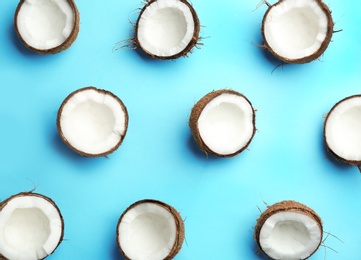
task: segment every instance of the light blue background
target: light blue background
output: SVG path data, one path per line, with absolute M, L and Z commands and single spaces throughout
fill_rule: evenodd
M 40 56 L 25 49 L 17 38 L 13 28 L 13 16 L 18 2 L 14 0 L 1 0 L 0 5 L 0 146 L 0 200 L 22 191 L 27 191 L 38 185 L 36 192 L 49 196 L 57 203 L 65 219 L 65 239 L 50 259 L 122 259 L 115 242 L 115 229 L 118 218 L 130 204 L 140 199 L 150 198 L 161 200 L 174 206 L 185 220 L 186 242 L 175 260 L 211 259 L 246 260 L 260 259 L 253 238 L 253 228 L 260 213 L 258 209 L 265 210 L 264 201 L 270 204 L 287 199 L 293 199 L 312 207 L 323 219 L 324 229 L 341 239 L 343 243 L 330 236 L 324 244 L 339 252 L 322 247 L 311 259 L 341 259 L 360 260 L 361 220 L 361 177 L 356 167 L 349 167 L 335 161 L 325 150 L 322 137 L 323 117 L 338 100 L 361 91 L 360 73 L 361 1 L 326 1 L 334 15 L 335 30 L 343 29 L 341 33 L 334 34 L 329 47 L 319 61 L 301 65 L 287 65 L 272 72 L 279 62 L 256 45 L 262 43 L 260 31 L 261 22 L 266 6 L 254 11 L 258 0 L 192 1 L 202 24 L 203 47 L 186 58 L 170 61 L 151 60 L 139 52 L 128 50 L 111 51 L 117 41 L 127 39 L 132 28 L 128 20 L 135 21 L 141 1 L 110 0 L 106 1 L 76 0 L 81 18 L 80 34 L 70 49 L 55 55 Z M 83 158 L 67 148 L 59 138 L 55 124 L 57 111 L 62 101 L 70 92 L 86 86 L 94 86 L 111 91 L 123 100 L 129 111 L 129 129 L 122 146 L 107 158 Z M 236 157 L 228 159 L 207 158 L 198 148 L 191 137 L 188 120 L 192 106 L 206 93 L 220 88 L 231 88 L 245 94 L 257 109 L 256 120 L 257 132 L 248 150 Z

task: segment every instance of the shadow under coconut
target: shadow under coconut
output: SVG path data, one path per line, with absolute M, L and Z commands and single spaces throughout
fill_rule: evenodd
M 117 244 L 115 243 L 114 242 L 112 254 L 112 259 L 115 260 L 126 260 L 126 259 L 121 253 L 119 249 Z
M 174 59 L 163 59 L 153 58 L 147 54 L 139 47 L 138 47 L 134 50 L 133 50 L 140 59 L 145 62 L 149 62 L 150 63 L 159 65 L 164 64 L 164 66 L 168 66 L 168 65 L 170 62 L 175 63 L 178 59 L 187 58 L 185 57 L 181 57 Z
M 42 56 L 32 51 L 25 47 L 23 43 L 20 40 L 16 32 L 13 24 L 9 24 L 8 29 L 8 33 L 9 37 L 8 37 L 11 41 L 12 44 L 23 56 L 31 58 L 41 57 Z
M 211 154 L 207 154 L 201 150 L 195 141 L 192 135 L 191 134 L 188 136 L 188 140 L 187 144 L 189 149 L 197 158 L 209 161 L 215 161 L 221 159 L 223 159 L 222 158 L 215 156 Z
M 338 160 L 337 159 L 327 148 L 325 142 L 323 134 L 323 125 L 322 123 L 322 128 L 320 132 L 321 132 L 319 140 L 320 140 L 319 145 L 320 143 L 320 149 L 323 155 L 324 160 L 326 160 L 330 162 L 334 167 L 344 172 L 353 168 L 358 168 L 355 166 L 353 166 L 342 162 Z
M 260 32 L 258 32 L 255 38 L 254 46 L 257 48 L 256 52 L 260 57 L 260 59 L 265 60 L 267 61 L 269 65 L 273 68 L 272 73 L 278 68 L 281 68 L 282 70 L 282 66 L 286 65 L 285 63 L 278 59 L 262 46 L 264 41 Z
M 94 165 L 93 164 L 97 162 L 101 159 L 103 160 L 108 158 L 106 156 L 91 158 L 93 157 L 88 157 L 82 156 L 74 151 L 63 142 L 58 133 L 57 131 L 54 135 L 53 142 L 55 149 L 72 161 L 76 162 L 78 164 L 85 163 Z

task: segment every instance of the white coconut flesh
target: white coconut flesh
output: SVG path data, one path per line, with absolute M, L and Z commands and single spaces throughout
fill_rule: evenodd
M 67 0 L 25 0 L 20 9 L 17 16 L 17 26 L 19 33 L 25 42 L 30 46 L 36 49 L 43 50 L 51 49 L 60 46 L 70 35 L 75 24 L 74 13 Z
M 260 230 L 259 241 L 263 251 L 269 256 L 274 259 L 281 259 L 294 260 L 305 259 L 315 252 L 319 245 L 322 238 L 321 230 L 317 222 L 310 217 L 303 214 L 292 212 L 280 212 L 275 214 L 274 214 L 267 219 Z
M 48 201 L 42 198 L 34 196 L 21 196 L 12 199 L 8 203 L 0 212 L 0 254 L 9 259 L 42 259 L 53 252 L 60 242 L 62 235 L 63 225 L 61 217 L 57 209 Z
M 361 161 L 361 96 L 356 96 L 351 98 L 346 99 L 336 105 L 329 114 L 326 122 L 325 129 L 325 136 L 328 147 L 337 155 L 342 158 L 346 160 L 353 161 Z
M 242 96 L 227 93 L 223 93 L 213 99 L 205 106 L 200 115 L 198 121 L 198 127 L 200 135 L 203 141 L 209 149 L 218 154 L 227 155 L 237 152 L 246 146 L 252 138 L 254 131 L 254 125 L 253 121 L 254 113 L 253 109 L 249 102 Z
M 297 0 L 285 0 L 280 3 L 272 7 L 265 18 L 264 25 L 264 32 L 265 38 L 268 44 L 276 54 L 288 59 L 300 59 L 311 55 L 318 51 L 325 40 L 327 35 L 328 25 L 328 19 L 326 13 L 320 6 L 317 0 L 305 0 L 301 1 Z
M 139 260 L 158 260 L 165 259 L 170 253 L 176 241 L 177 231 L 174 216 L 169 211 L 154 203 L 141 203 L 127 211 L 123 217 L 118 227 L 118 241 L 123 251 L 130 259 Z
M 62 133 L 70 145 L 79 151 L 89 154 L 94 155 L 106 153 L 116 147 L 125 135 L 127 115 L 122 106 L 116 98 L 108 92 L 102 91 L 92 88 L 88 88 L 77 92 L 69 98 L 63 107 L 60 117 L 60 125 Z
M 176 55 L 184 50 L 188 45 L 192 39 L 195 29 L 195 25 L 192 13 L 187 5 L 178 0 L 157 0 L 148 6 L 141 15 L 138 22 L 137 35 L 138 41 L 142 48 L 153 55 L 164 57 Z

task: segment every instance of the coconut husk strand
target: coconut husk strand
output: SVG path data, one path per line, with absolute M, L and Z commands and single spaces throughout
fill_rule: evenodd
M 172 259 L 177 255 L 181 248 L 184 240 L 185 234 L 184 222 L 179 213 L 175 208 L 161 201 L 150 199 L 143 199 L 145 200 L 140 200 L 130 205 L 122 214 L 118 222 L 116 232 L 116 240 L 120 251 L 126 260 L 137 259 L 149 259 L 150 256 L 153 259 Z M 173 244 L 168 245 L 162 250 L 166 250 L 161 258 L 159 252 L 153 252 L 151 256 L 146 254 L 141 254 L 140 251 L 145 250 L 142 246 L 145 247 L 144 242 L 136 248 L 131 248 L 125 244 L 136 241 L 128 241 L 132 238 L 137 239 L 132 236 L 128 237 L 134 222 L 141 221 L 143 215 L 147 219 L 151 219 L 155 214 L 161 219 L 163 214 L 164 218 L 159 221 L 169 221 L 166 219 L 171 219 L 175 222 L 171 221 L 174 226 L 174 231 L 169 232 L 174 234 L 174 239 Z M 157 225 L 149 222 L 145 222 L 148 227 L 144 227 L 147 229 Z M 168 228 L 166 223 L 159 223 L 164 228 Z M 141 232 L 139 228 L 137 232 Z M 135 258 L 134 255 L 138 255 Z M 149 227 L 149 225 L 153 226 Z
M 300 2 L 295 0 L 281 0 L 273 5 L 266 4 L 269 6 L 263 18 L 261 31 L 264 42 L 262 47 L 269 51 L 273 56 L 286 63 L 307 63 L 319 58 L 325 51 L 331 41 L 332 36 L 334 32 L 334 24 L 331 13 L 327 5 L 322 0 L 306 0 L 300 4 Z M 288 26 L 296 24 L 290 33 L 278 24 L 274 23 L 281 23 L 281 15 L 288 13 L 288 18 L 284 18 L 283 22 Z M 305 40 L 314 29 L 319 30 L 310 37 L 314 38 Z M 277 10 L 282 10 L 284 5 L 288 9 L 284 12 L 274 11 Z M 309 28 L 303 27 L 307 24 L 318 28 Z M 290 5 L 294 5 L 293 9 L 288 8 Z M 288 20 L 296 18 L 296 21 L 290 21 Z M 293 33 L 299 29 L 299 34 Z M 271 26 L 278 27 L 273 30 Z M 302 46 L 298 46 L 303 40 Z M 314 6 L 316 10 L 311 11 Z M 317 18 L 319 22 L 314 22 Z M 285 33 L 281 33 L 284 29 Z M 308 9 L 309 12 L 304 11 Z M 321 43 L 319 39 L 322 39 Z M 297 14 L 297 9 L 299 10 Z
M 314 210 L 307 206 L 296 201 L 286 200 L 274 204 L 268 207 L 260 216 L 257 220 L 257 222 L 254 233 L 254 237 L 260 250 L 272 259 L 288 259 L 281 257 L 273 257 L 272 252 L 273 248 L 277 248 L 277 246 L 272 244 L 274 241 L 267 243 L 267 241 L 263 244 L 260 237 L 266 234 L 272 235 L 272 229 L 275 230 L 277 225 L 277 217 L 282 226 L 284 222 L 286 227 L 290 221 L 298 221 L 301 223 L 303 221 L 307 222 L 305 229 L 308 229 L 310 239 L 309 243 L 313 244 L 311 252 L 306 253 L 306 256 L 297 259 L 306 259 L 316 252 L 322 242 L 323 228 L 322 220 Z M 293 236 L 289 234 L 286 234 L 288 240 L 292 240 Z M 263 229 L 271 229 L 271 231 L 266 231 L 262 234 Z M 271 224 L 267 224 L 270 218 L 273 218 Z M 297 252 L 294 248 L 290 251 Z M 289 258 L 296 259 L 293 257 L 288 255 Z M 291 215 L 281 215 L 284 214 L 288 214 L 291 213 Z M 303 243 L 307 243 L 304 240 Z
M 20 0 L 15 12 L 14 19 L 14 25 L 16 33 L 18 37 L 25 47 L 32 51 L 42 54 L 54 54 L 62 51 L 70 47 L 76 39 L 79 31 L 80 23 L 80 17 L 79 12 L 75 3 L 73 0 L 68 0 L 65 2 L 69 5 L 65 7 L 63 2 L 61 3 L 62 7 L 61 9 L 56 1 L 40 2 L 38 4 L 36 0 L 29 2 L 27 0 Z M 39 13 L 35 11 L 37 7 L 40 11 L 42 5 L 52 5 L 52 10 L 56 10 L 59 12 L 70 12 L 56 17 L 56 13 L 50 15 L 48 9 L 44 10 L 45 14 L 44 20 L 47 20 L 41 25 L 35 23 L 30 26 L 23 21 L 20 20 L 25 18 L 26 15 L 31 15 L 37 17 L 38 19 Z M 51 31 L 52 28 L 46 28 L 51 25 L 56 24 L 55 19 L 61 19 L 66 16 L 65 25 L 61 28 L 55 28 Z M 44 34 L 54 34 L 56 29 L 57 37 L 50 40 L 44 38 Z M 44 29 L 41 36 L 37 31 L 36 26 Z M 26 12 L 22 12 L 23 8 L 29 10 Z M 25 19 L 28 24 L 31 20 L 29 19 Z
M 326 149 L 333 155 L 336 160 L 353 166 L 357 166 L 361 173 L 361 144 L 358 140 L 361 132 L 361 125 L 359 124 L 361 115 L 361 94 L 354 95 L 349 96 L 337 102 L 331 109 L 327 115 L 324 124 L 323 133 Z
M 134 38 L 130 39 L 129 41 L 134 48 L 140 48 L 141 50 L 152 58 L 161 60 L 174 59 L 181 57 L 187 56 L 199 42 L 200 24 L 198 16 L 195 10 L 190 3 L 185 0 L 151 0 L 146 2 L 145 6 L 141 10 L 138 18 L 135 24 L 135 33 Z M 157 23 L 157 26 L 146 24 L 150 22 L 153 16 L 160 16 L 166 21 L 165 25 Z M 175 22 L 184 23 L 180 25 L 185 30 L 181 32 L 185 35 L 174 36 L 175 32 L 179 32 L 179 26 L 171 26 Z M 167 18 L 168 14 L 178 18 L 174 20 Z M 171 35 L 178 38 L 175 40 L 170 40 L 166 38 L 171 36 Z M 154 30 L 155 32 L 150 33 L 149 30 Z M 190 22 L 193 26 L 187 26 Z M 166 33 L 158 33 L 160 32 L 168 32 Z M 164 43 L 168 41 L 168 45 Z
M 59 108 L 56 122 L 59 135 L 66 145 L 74 151 L 79 154 L 86 157 L 96 157 L 109 155 L 119 148 L 123 141 L 127 133 L 129 117 L 127 109 L 123 102 L 116 95 L 109 91 L 90 86 L 76 90 L 68 95 L 64 100 Z
M 197 102 L 192 109 L 189 120 L 189 124 L 192 135 L 199 148 L 207 154 L 211 154 L 220 157 L 232 157 L 237 155 L 246 149 L 251 142 L 255 134 L 256 129 L 255 124 L 255 111 L 250 101 L 242 94 L 236 91 L 228 89 L 221 89 L 208 93 Z M 201 128 L 201 121 L 205 121 L 206 113 L 218 107 L 222 107 L 222 104 L 239 106 L 238 114 L 231 113 L 234 118 L 228 118 L 228 123 L 234 121 L 241 120 L 245 125 L 242 130 L 237 128 L 235 135 L 236 135 L 234 140 L 229 137 L 227 132 L 223 134 L 225 143 L 218 143 L 217 145 L 211 144 L 212 140 L 220 140 L 220 136 L 214 136 L 205 138 L 205 136 L 202 132 L 208 131 L 204 126 L 202 131 Z M 225 147 L 229 145 L 228 141 L 239 146 L 228 151 L 220 152 L 220 150 L 225 150 Z M 222 123 L 222 118 L 219 118 L 220 124 L 218 125 L 227 124 L 227 121 Z M 208 126 L 211 128 L 216 128 L 217 124 L 212 125 L 212 123 Z M 226 111 L 224 117 L 228 116 Z M 219 146 L 216 151 L 215 146 Z M 213 107 L 210 109 L 206 108 L 208 107 Z M 240 138 L 240 140 L 236 140 L 236 138 Z
M 0 259 L 12 260 L 13 259 L 43 259 L 54 252 L 63 240 L 64 230 L 64 221 L 61 212 L 53 200 L 43 195 L 30 192 L 22 192 L 8 198 L 0 203 L 0 221 L 5 221 L 0 226 Z M 31 236 L 32 245 L 23 246 L 19 246 L 20 242 L 25 243 L 28 241 Z M 25 230 L 25 224 L 32 225 L 31 229 Z M 32 232 L 37 228 L 36 235 Z M 17 222 L 21 224 L 17 227 Z M 9 231 L 12 234 L 8 235 Z M 6 225 L 10 223 L 8 227 Z

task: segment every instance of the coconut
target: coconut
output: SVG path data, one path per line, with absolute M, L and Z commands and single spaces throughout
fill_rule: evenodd
M 323 228 L 321 218 L 317 215 L 315 211 L 305 205 L 295 201 L 281 201 L 267 208 L 261 215 L 257 221 L 254 236 L 260 250 L 273 259 L 285 259 L 289 260 L 294 259 L 306 259 L 316 252 L 322 242 Z
M 148 260 L 150 259 L 155 260 L 170 259 L 174 258 L 181 248 L 184 240 L 184 223 L 179 213 L 171 206 L 161 201 L 146 199 L 134 203 L 126 209 L 119 219 L 116 231 L 116 237 L 118 246 L 123 256 L 127 259 Z
M 261 30 L 264 42 L 264 47 L 277 58 L 286 63 L 305 63 L 310 62 L 320 57 L 327 48 L 331 40 L 334 25 L 329 8 L 320 0 L 282 0 L 269 7 L 264 16 Z
M 195 10 L 186 0 L 149 0 L 141 10 L 135 25 L 135 36 L 132 40 L 135 46 L 140 48 L 152 58 L 163 59 L 175 59 L 188 54 L 197 44 L 199 39 L 200 23 Z
M 64 222 L 60 211 L 56 204 L 49 198 L 36 193 L 24 192 L 13 196 L 0 203 L 0 259 L 30 259 L 28 260 L 42 259 L 53 253 L 55 249 L 59 246 L 63 238 L 64 228 Z
M 128 126 L 128 113 L 126 108 L 122 101 L 115 95 L 111 92 L 93 87 L 86 87 L 77 90 L 68 95 L 59 108 L 57 118 L 57 126 L 60 136 L 67 145 L 76 152 L 84 156 L 93 157 L 108 155 L 116 150 L 121 144 L 126 134 Z
M 327 149 L 339 160 L 347 164 L 358 166 L 361 172 L 361 95 L 354 95 L 345 98 L 335 104 L 327 115 L 324 125 L 324 138 Z
M 243 95 L 233 90 L 223 89 L 208 93 L 195 104 L 190 114 L 189 124 L 192 134 L 196 142 L 202 151 L 221 157 L 231 157 L 237 155 L 248 147 L 255 133 L 255 112 L 250 101 Z
M 29 49 L 41 54 L 52 54 L 57 53 L 66 49 L 74 42 L 78 34 L 79 28 L 79 12 L 73 0 L 21 0 L 17 7 L 14 18 L 15 29 L 18 36 L 22 43 Z

